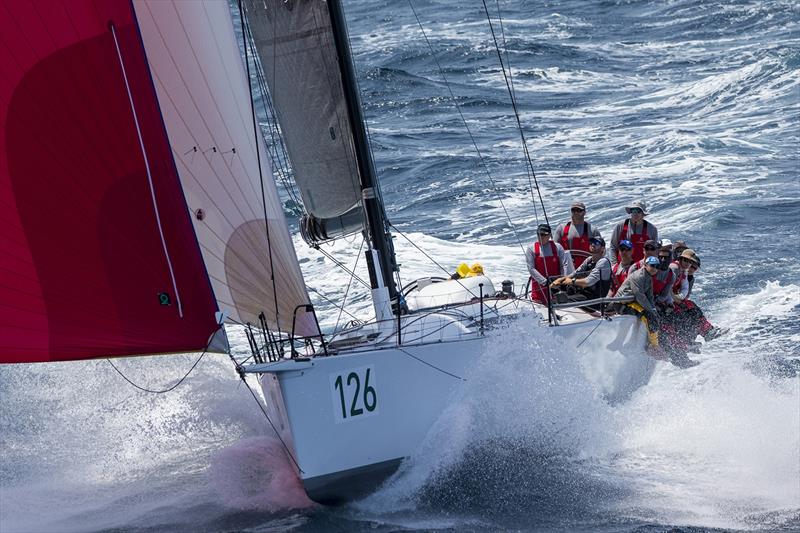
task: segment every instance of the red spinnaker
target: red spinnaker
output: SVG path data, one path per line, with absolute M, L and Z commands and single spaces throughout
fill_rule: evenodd
M 50 361 L 202 350 L 217 327 L 214 316 L 216 305 L 190 221 L 131 4 L 126 0 L 73 0 L 69 2 L 0 2 L 0 307 L 0 363 Z M 118 52 L 110 26 L 114 26 L 152 177 L 156 208 Z

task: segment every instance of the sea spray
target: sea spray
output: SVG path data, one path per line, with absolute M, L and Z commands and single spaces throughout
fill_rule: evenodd
M 490 345 L 480 363 L 469 372 L 466 382 L 432 428 L 421 446 L 381 491 L 359 504 L 359 508 L 375 511 L 425 506 L 434 502 L 435 506 L 472 508 L 490 506 L 499 512 L 507 504 L 520 503 L 508 498 L 502 483 L 525 473 L 530 474 L 528 481 L 536 483 L 536 475 L 556 464 L 580 460 L 587 450 L 606 448 L 616 432 L 606 432 L 611 408 L 604 400 L 594 384 L 585 377 L 577 354 L 561 345 L 559 339 L 547 330 L 535 335 L 524 325 L 530 321 L 523 319 L 512 325 Z M 565 479 L 564 472 L 549 471 L 547 476 L 560 476 Z M 515 484 L 525 483 L 530 489 L 530 484 L 520 477 Z
M 279 510 L 308 508 L 316 505 L 307 496 L 294 467 L 290 464 L 285 451 L 280 441 L 272 437 L 252 437 L 239 441 L 215 454 L 212 458 L 209 470 L 209 481 L 220 499 L 226 506 L 236 510 L 274 512 Z

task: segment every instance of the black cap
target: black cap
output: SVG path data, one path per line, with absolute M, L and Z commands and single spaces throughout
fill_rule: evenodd
M 588 240 L 590 244 L 597 244 L 604 247 L 606 244 L 603 238 L 601 237 L 592 237 Z
M 551 227 L 547 224 L 539 224 L 537 228 L 537 233 L 544 234 L 544 233 L 548 234 L 552 234 Z

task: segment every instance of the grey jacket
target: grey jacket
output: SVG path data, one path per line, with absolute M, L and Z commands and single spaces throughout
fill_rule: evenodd
M 616 293 L 616 297 L 633 296 L 636 302 L 640 304 L 645 310 L 651 313 L 657 313 L 654 301 L 652 279 L 646 269 L 640 269 L 629 274 Z

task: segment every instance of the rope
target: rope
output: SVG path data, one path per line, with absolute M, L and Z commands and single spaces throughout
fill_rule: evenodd
M 191 373 L 200 362 L 206 354 L 208 349 L 218 330 L 215 330 L 211 335 L 202 353 L 183 377 L 182 377 L 172 386 L 162 390 L 153 390 L 139 385 L 135 383 L 123 374 L 121 370 L 109 359 L 105 359 L 119 375 L 133 387 L 141 391 L 154 394 L 161 394 L 169 392 L 178 387 Z

